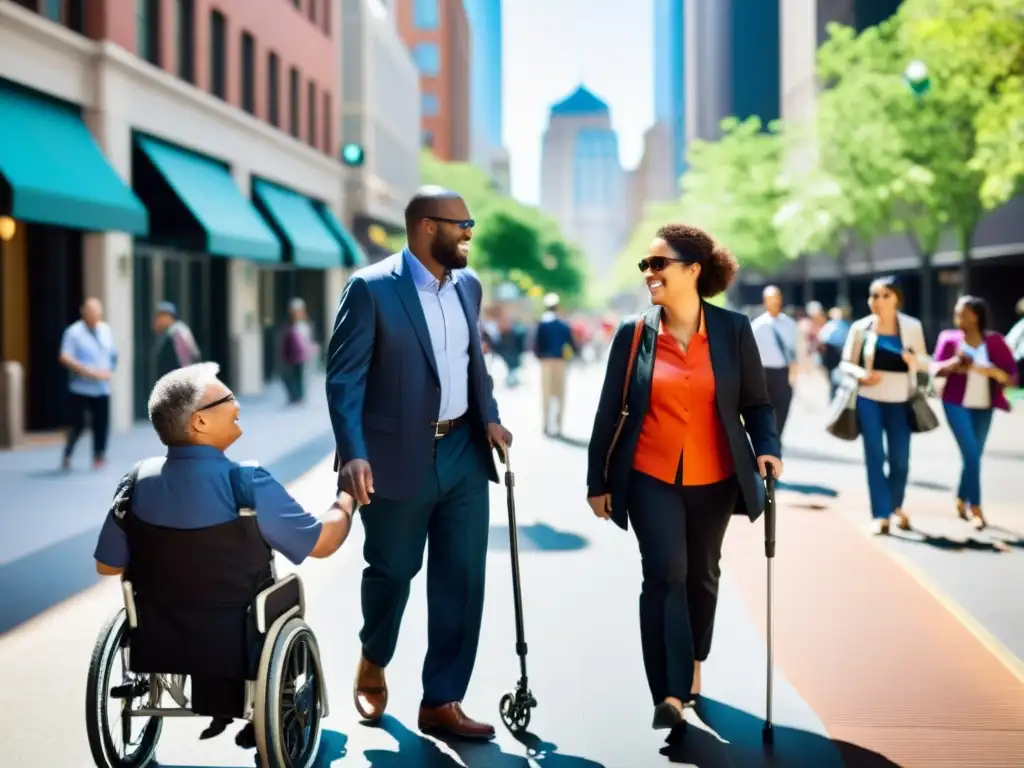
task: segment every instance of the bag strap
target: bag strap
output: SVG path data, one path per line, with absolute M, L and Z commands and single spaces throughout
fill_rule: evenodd
M 638 349 L 643 327 L 643 319 L 642 317 L 636 321 L 633 332 L 629 356 L 627 361 L 620 408 L 620 413 L 625 413 L 632 374 L 638 354 Z

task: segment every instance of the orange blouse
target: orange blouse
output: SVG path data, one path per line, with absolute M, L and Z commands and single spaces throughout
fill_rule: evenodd
M 658 333 L 649 407 L 643 422 L 633 461 L 633 468 L 666 483 L 676 484 L 679 467 L 682 461 L 682 484 L 688 486 L 706 485 L 726 479 L 735 472 L 730 446 L 716 408 L 714 374 L 712 368 L 706 329 L 694 334 L 685 353 L 672 335 L 663 328 Z

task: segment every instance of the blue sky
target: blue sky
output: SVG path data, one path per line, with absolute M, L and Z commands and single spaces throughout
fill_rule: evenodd
M 569 94 L 580 81 L 610 105 L 613 125 L 619 135 L 621 160 L 628 169 L 637 165 L 642 149 L 642 136 L 653 120 L 652 0 L 503 0 L 504 140 L 511 157 L 512 195 L 528 203 L 539 203 L 539 173 L 541 141 L 551 104 Z

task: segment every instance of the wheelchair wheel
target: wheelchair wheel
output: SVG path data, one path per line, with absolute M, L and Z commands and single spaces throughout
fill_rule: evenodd
M 142 768 L 152 761 L 162 729 L 162 718 L 129 717 L 130 710 L 149 703 L 152 682 L 149 674 L 137 675 L 128 670 L 127 617 L 123 608 L 114 615 L 101 632 L 94 647 L 88 674 L 86 698 L 86 722 L 89 744 L 97 768 Z M 111 718 L 111 705 L 115 716 Z
M 256 705 L 264 707 L 263 718 L 257 718 L 257 741 L 270 768 L 310 768 L 316 760 L 322 737 L 322 721 L 324 710 L 325 687 L 319 650 L 315 637 L 307 624 L 302 619 L 294 618 L 287 621 L 273 640 L 273 646 L 266 671 L 266 700 Z M 261 719 L 264 733 L 258 733 Z

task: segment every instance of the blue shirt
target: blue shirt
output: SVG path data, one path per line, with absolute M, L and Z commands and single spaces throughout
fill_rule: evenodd
M 455 286 L 457 276 L 453 273 L 442 285 L 406 247 L 403 252 L 404 261 L 412 276 L 422 307 L 431 341 L 440 382 L 441 397 L 438 420 L 456 419 L 469 409 L 469 350 L 470 334 L 467 318 Z
M 108 324 L 101 322 L 91 329 L 82 319 L 66 327 L 62 337 L 60 353 L 87 367 L 105 371 L 113 371 L 116 365 L 117 353 L 112 331 Z M 69 390 L 76 394 L 95 397 L 111 394 L 110 380 L 104 381 L 85 378 L 70 372 Z
M 146 472 L 138 478 L 133 499 L 134 514 L 144 523 L 179 529 L 196 529 L 233 521 L 238 515 L 229 475 L 235 463 L 215 447 L 197 446 L 168 447 L 167 456 L 157 474 Z M 303 508 L 269 472 L 257 466 L 254 473 L 253 489 L 256 517 L 261 534 L 269 546 L 297 565 L 307 558 L 318 540 L 322 526 L 321 522 Z M 125 567 L 130 559 L 126 535 L 117 524 L 111 510 L 104 521 L 94 554 L 95 560 L 112 567 Z
M 565 350 L 567 346 L 577 354 L 576 344 L 570 325 L 552 312 L 547 312 L 542 317 L 537 327 L 534 347 L 536 356 L 540 359 L 565 359 Z

